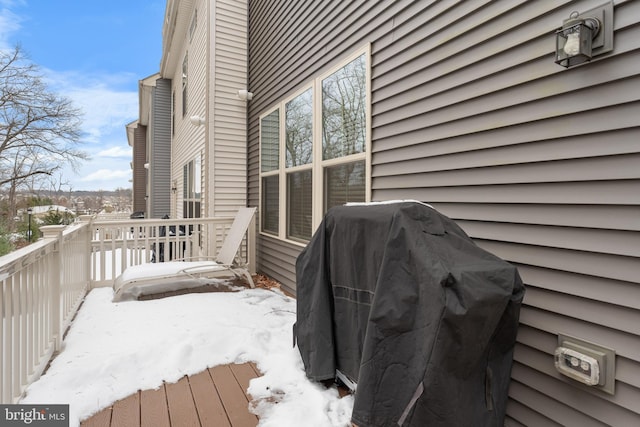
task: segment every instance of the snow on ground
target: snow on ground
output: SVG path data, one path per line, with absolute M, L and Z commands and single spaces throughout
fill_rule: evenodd
M 21 403 L 40 404 L 70 404 L 70 425 L 74 426 L 94 413 L 139 390 L 158 388 L 163 381 L 175 382 L 185 375 L 191 375 L 218 364 L 254 362 L 264 375 L 251 381 L 249 391 L 254 399 L 253 410 L 260 418 L 260 426 L 349 426 L 354 398 L 348 396 L 340 399 L 336 391 L 307 380 L 298 349 L 292 346 L 292 326 L 296 318 L 296 301 L 278 292 L 262 289 L 249 289 L 232 293 L 198 293 L 147 301 L 112 302 L 113 289 L 99 287 L 88 294 L 64 341 L 62 351 L 53 361 L 47 373 L 29 387 Z

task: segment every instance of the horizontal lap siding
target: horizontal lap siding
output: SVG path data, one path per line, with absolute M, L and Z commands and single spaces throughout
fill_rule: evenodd
M 423 200 L 457 221 L 480 246 L 518 266 L 528 290 L 523 305 L 507 413 L 507 425 L 640 425 L 640 244 L 640 18 L 640 1 L 615 1 L 615 50 L 585 65 L 567 70 L 553 63 L 553 32 L 573 10 L 586 10 L 605 2 L 603 0 L 566 2 L 494 1 L 298 2 L 250 2 L 250 85 L 257 95 L 249 111 L 249 204 L 258 206 L 258 116 L 365 41 L 372 45 L 372 200 L 411 199 Z M 557 373 L 552 363 L 558 333 L 576 336 L 616 350 L 616 394 L 612 396 L 578 386 Z M 263 236 L 260 245 L 260 267 L 290 286 L 295 286 L 294 262 L 299 247 Z
M 144 164 L 147 163 L 147 127 L 138 123 L 134 129 L 133 160 L 132 164 L 133 172 L 133 212 L 144 212 L 148 215 L 146 207 L 147 183 L 147 171 L 144 167 Z
M 449 9 L 444 13 L 460 19 L 422 43 L 416 31 L 405 38 L 415 44 L 397 53 L 393 43 L 374 51 L 374 58 L 384 58 L 374 70 L 373 91 L 373 199 L 414 198 L 428 202 L 457 221 L 481 246 L 517 265 L 528 287 L 521 316 L 521 327 L 538 332 L 519 335 L 508 414 L 511 421 L 526 425 L 547 420 L 563 425 L 638 424 L 640 416 L 638 325 L 640 321 L 640 132 L 640 59 L 637 54 L 640 37 L 638 4 L 621 4 L 616 12 L 616 51 L 608 57 L 578 69 L 564 70 L 553 63 L 549 48 L 554 44 L 548 33 L 570 9 L 543 10 L 549 3 L 533 2 L 525 7 L 506 10 L 483 23 Z M 573 335 L 617 350 L 616 396 L 578 389 L 554 371 L 553 356 L 558 333 Z M 507 38 L 499 31 L 523 23 L 519 30 Z M 620 21 L 620 14 L 633 14 L 637 22 Z M 506 8 L 508 2 L 494 2 L 485 8 Z M 513 44 L 494 49 L 495 39 Z M 571 5 L 575 9 L 586 9 L 596 5 L 584 1 L 586 6 Z M 404 79 L 397 79 L 397 72 L 406 74 Z
M 249 104 L 249 114 L 248 133 L 249 139 L 248 166 L 249 170 L 248 197 L 250 206 L 259 206 L 259 115 L 279 101 L 316 77 L 321 70 L 325 70 L 359 47 L 370 41 L 367 36 L 372 31 L 382 34 L 391 28 L 391 16 L 406 7 L 405 2 L 374 2 L 362 0 L 351 2 L 318 1 L 310 2 L 291 2 L 285 1 L 271 2 L 249 1 L 249 59 L 250 65 L 249 86 L 255 97 Z M 270 244 L 265 247 L 287 247 L 287 254 L 276 255 L 264 252 L 258 247 L 258 269 L 277 278 L 288 288 L 295 289 L 295 260 L 302 248 L 297 245 L 279 241 L 261 235 L 259 244 Z M 365 27 L 361 22 L 369 22 Z
M 295 291 L 295 281 L 291 281 L 291 277 L 295 278 L 295 262 L 301 248 L 294 244 L 277 240 L 267 236 L 261 236 L 257 247 L 259 265 L 261 266 L 260 272 L 269 276 L 283 284 L 289 291 Z
M 234 216 L 239 208 L 246 206 L 247 173 L 246 116 L 246 102 L 237 98 L 237 91 L 247 87 L 247 66 L 246 62 L 247 40 L 246 30 L 247 20 L 247 3 L 231 0 L 211 2 L 211 7 L 215 7 L 215 21 L 211 27 L 213 46 L 212 53 L 213 86 L 209 95 L 214 118 L 213 143 L 211 150 L 213 170 L 213 190 L 209 194 L 215 199 L 210 214 L 223 217 Z
M 178 187 L 173 199 L 174 205 L 172 209 L 176 218 L 180 218 L 187 214 L 183 211 L 184 187 L 184 166 L 198 157 L 202 157 L 206 143 L 206 131 L 205 126 L 195 126 L 189 120 L 191 116 L 207 117 L 207 63 L 208 53 L 206 16 L 207 8 L 203 0 L 197 1 L 181 1 L 178 20 L 184 22 L 183 32 L 174 35 L 171 54 L 174 68 L 166 71 L 172 78 L 172 90 L 175 97 L 174 130 L 172 137 L 172 177 Z M 183 117 L 182 66 L 185 53 L 188 57 L 187 86 L 187 107 Z M 207 203 L 206 197 L 210 193 L 208 180 L 202 179 L 203 204 Z M 197 24 L 191 37 L 189 33 L 189 28 L 193 18 L 195 9 L 198 9 Z M 206 171 L 204 162 L 202 170 Z
M 170 165 L 171 153 L 171 82 L 166 79 L 158 79 L 153 89 L 152 102 L 152 126 L 148 127 L 152 131 L 151 139 L 151 150 L 149 162 L 152 166 L 149 178 L 151 195 L 151 212 L 147 212 L 147 218 L 159 218 L 171 212 L 171 202 L 170 189 L 171 169 Z

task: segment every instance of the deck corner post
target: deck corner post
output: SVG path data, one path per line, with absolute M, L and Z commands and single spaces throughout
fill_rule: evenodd
M 54 254 L 51 267 L 48 272 L 49 279 L 49 299 L 51 306 L 51 321 L 52 335 L 55 342 L 55 350 L 59 351 L 61 347 L 62 337 L 62 311 L 63 297 L 61 293 L 62 265 L 63 261 L 62 256 L 63 251 L 62 247 L 64 243 L 63 231 L 67 226 L 61 225 L 42 226 L 40 229 L 43 234 L 44 239 L 50 239 L 55 241 L 54 250 Z
M 85 268 L 87 273 L 88 287 L 89 290 L 93 289 L 95 285 L 91 271 L 92 271 L 92 247 L 91 243 L 93 234 L 92 233 L 92 224 L 94 220 L 94 216 L 90 215 L 79 215 L 79 222 L 88 224 L 86 228 L 85 235 L 85 247 L 86 249 L 85 254 L 87 254 L 84 260 L 85 264 Z

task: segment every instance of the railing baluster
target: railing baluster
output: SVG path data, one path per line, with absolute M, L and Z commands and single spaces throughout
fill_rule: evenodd
M 20 336 L 21 359 L 20 384 L 25 384 L 30 370 L 33 358 L 32 352 L 28 343 L 33 340 L 35 330 L 33 320 L 34 312 L 33 307 L 28 305 L 29 295 L 34 287 L 32 275 L 30 273 L 33 268 L 33 263 L 26 268 L 28 273 L 25 278 L 25 282 L 23 286 L 25 291 L 18 293 L 21 329 Z
M 5 352 L 8 346 L 5 340 L 6 338 L 6 331 L 7 325 L 5 324 L 9 318 L 5 304 L 5 299 L 6 295 L 5 292 L 6 280 L 0 280 L 0 304 L 0 319 L 2 319 L 2 323 L 0 325 L 0 378 L 4 378 L 0 382 L 0 402 L 5 402 L 5 396 L 9 393 L 5 389 L 5 383 L 4 379 L 7 376 L 7 370 L 5 366 Z
M 56 342 L 69 324 L 87 291 L 93 287 L 113 285 L 113 280 L 129 266 L 151 261 L 151 248 L 155 251 L 156 262 L 162 253 L 165 261 L 184 257 L 214 259 L 234 218 L 200 218 L 173 220 L 128 220 L 107 221 L 83 217 L 80 223 L 68 227 L 48 226 L 40 228 L 46 237 L 26 247 L 0 258 L 0 283 L 1 287 L 0 312 L 2 320 L 0 331 L 0 403 L 16 403 L 27 385 L 39 377 L 56 348 Z M 247 261 L 251 261 L 251 254 L 247 253 L 249 239 L 241 251 Z M 164 237 L 160 235 L 160 227 L 165 227 Z M 186 232 L 180 236 L 181 224 Z M 172 236 L 169 231 L 176 228 Z
M 18 301 L 18 296 L 20 292 L 20 280 L 18 283 L 14 283 L 14 286 L 12 294 L 12 305 L 11 309 L 13 313 L 12 320 L 13 325 L 12 326 L 13 332 L 11 348 L 12 354 L 12 384 L 11 388 L 13 396 L 20 391 L 20 376 L 21 372 L 20 368 L 22 355 L 21 356 L 20 349 L 21 323 Z

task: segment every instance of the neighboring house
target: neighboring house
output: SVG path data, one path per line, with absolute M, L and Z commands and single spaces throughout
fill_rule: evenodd
M 146 157 L 146 126 L 140 125 L 138 119 L 126 125 L 128 143 L 132 148 L 132 160 L 131 164 L 132 172 L 132 211 L 147 213 L 147 173 L 144 166 L 147 162 Z
M 37 206 L 32 207 L 32 214 L 36 216 L 43 216 L 47 214 L 52 211 L 58 212 L 62 213 L 75 214 L 72 210 L 64 206 L 56 205 L 43 205 Z
M 130 140 L 135 140 L 132 167 L 134 171 L 135 207 L 139 206 L 139 187 L 135 181 L 142 164 L 146 169 L 145 211 L 148 218 L 160 218 L 166 215 L 172 218 L 230 217 L 247 204 L 247 126 L 246 101 L 237 95 L 247 86 L 247 3 L 238 1 L 168 0 L 163 28 L 163 48 L 159 73 L 140 81 L 140 119 L 127 127 Z M 145 161 L 135 147 L 138 141 L 145 146 Z
M 174 196 L 170 216 L 175 218 L 233 216 L 239 207 L 246 206 L 247 155 L 246 132 L 246 102 L 238 97 L 238 91 L 246 89 L 247 73 L 247 4 L 240 1 L 168 0 L 163 29 L 163 49 L 159 76 L 170 81 L 171 119 L 171 187 Z
M 160 77 L 171 81 L 171 187 L 173 192 L 172 217 L 232 215 L 240 205 L 259 207 L 258 270 L 276 279 L 295 293 L 295 261 L 329 207 L 345 202 L 414 199 L 426 202 L 455 220 L 482 247 L 516 265 L 527 286 L 515 354 L 506 424 L 516 425 L 640 425 L 640 166 L 640 1 L 609 1 L 616 17 L 606 24 L 614 29 L 613 50 L 595 57 L 592 62 L 566 69 L 554 63 L 555 31 L 573 11 L 584 12 L 606 1 L 328 1 L 171 1 L 167 1 Z M 606 386 L 587 387 L 557 373 L 553 355 L 560 333 L 615 350 L 615 372 L 607 372 Z M 255 94 L 247 104 L 236 96 L 244 88 Z
M 143 211 L 146 218 L 160 218 L 171 213 L 171 135 L 171 80 L 161 78 L 159 74 L 155 74 L 139 81 L 139 119 L 126 126 L 129 143 L 133 148 L 133 198 L 134 212 Z

